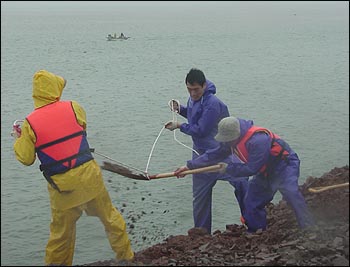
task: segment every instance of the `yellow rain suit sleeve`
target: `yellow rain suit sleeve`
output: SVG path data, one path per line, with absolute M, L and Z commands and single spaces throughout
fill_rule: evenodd
M 34 146 L 36 139 L 35 135 L 26 119 L 23 123 L 21 128 L 22 130 L 21 137 L 17 138 L 14 144 L 14 150 L 17 160 L 21 162 L 23 164 L 28 166 L 33 164 L 36 158 L 35 145 Z

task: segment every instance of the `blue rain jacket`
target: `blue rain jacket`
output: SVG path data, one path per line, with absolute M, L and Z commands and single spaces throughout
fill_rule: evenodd
M 291 206 L 295 213 L 299 226 L 303 228 L 314 224 L 312 216 L 308 210 L 305 200 L 298 188 L 298 180 L 300 172 L 300 161 L 296 153 L 282 140 L 289 154 L 286 160 L 278 160 L 270 154 L 272 140 L 269 135 L 260 132 L 255 134 L 247 141 L 246 146 L 249 154 L 247 163 L 241 162 L 230 162 L 225 172 L 233 176 L 254 176 L 248 183 L 248 187 L 246 195 L 244 199 L 244 207 L 243 216 L 248 227 L 248 232 L 253 232 L 259 229 L 266 230 L 267 224 L 265 206 L 270 202 L 277 191 L 280 191 L 283 197 Z M 249 128 L 253 126 L 253 121 L 249 120 L 244 120 L 239 118 L 241 133 L 239 139 L 233 142 L 221 143 L 219 147 L 210 150 L 201 156 L 187 162 L 187 166 L 191 169 L 215 164 L 225 159 L 228 155 L 232 154 L 231 146 L 235 146 L 246 133 Z M 258 171 L 266 164 L 267 166 L 267 177 Z
M 188 123 L 183 123 L 180 128 L 180 131 L 192 137 L 193 143 L 193 149 L 199 153 L 200 155 L 211 149 L 218 148 L 220 144 L 214 138 L 218 131 L 218 124 L 221 119 L 229 116 L 229 112 L 227 106 L 215 96 L 216 88 L 212 81 L 206 80 L 207 85 L 203 95 L 199 101 L 193 101 L 190 96 L 186 106 L 180 106 L 180 115 L 188 119 Z M 248 183 L 248 177 L 235 177 L 218 173 L 202 173 L 192 175 L 193 184 L 192 188 L 193 196 L 193 210 L 194 226 L 207 229 L 208 233 L 211 233 L 212 217 L 212 189 L 215 185 L 217 180 L 224 180 L 229 182 L 234 188 L 234 193 L 238 202 L 242 214 L 244 208 L 243 201 Z M 227 162 L 240 162 L 236 156 L 230 156 L 223 160 Z M 197 153 L 192 153 L 192 160 L 198 157 Z
M 181 124 L 180 131 L 192 137 L 193 147 L 199 154 L 203 154 L 207 150 L 217 147 L 220 144 L 214 138 L 218 130 L 218 123 L 222 118 L 230 116 L 227 106 L 219 99 L 215 96 L 216 92 L 216 87 L 211 81 L 207 80 L 206 81 L 207 86 L 201 99 L 197 101 L 193 101 L 191 97 L 188 99 L 187 106 L 180 106 L 180 115 L 188 119 L 188 123 Z

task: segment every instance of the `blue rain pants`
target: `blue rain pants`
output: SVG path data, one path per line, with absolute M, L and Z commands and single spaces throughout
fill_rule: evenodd
M 218 180 L 224 180 L 229 182 L 234 188 L 234 193 L 238 202 L 242 216 L 244 209 L 244 200 L 248 185 L 248 177 L 233 177 L 226 174 L 221 174 L 217 172 L 207 173 L 193 174 L 192 176 L 193 186 L 192 184 L 193 200 L 193 209 L 194 227 L 201 227 L 207 229 L 208 233 L 211 234 L 212 220 L 212 192 L 213 188 Z M 223 161 L 227 163 L 230 161 L 238 162 L 238 160 L 235 156 L 231 156 Z
M 272 200 L 278 189 L 283 197 L 291 206 L 295 213 L 299 226 L 302 228 L 313 225 L 314 223 L 313 219 L 307 207 L 305 200 L 298 187 L 298 181 L 300 166 L 300 162 L 296 154 L 289 155 L 289 162 L 282 161 L 275 166 L 273 171 L 267 178 L 260 174 L 254 176 L 248 183 L 248 187 L 244 202 L 245 208 L 243 212 L 243 216 L 248 227 L 248 232 L 254 232 L 259 229 L 266 230 L 267 226 L 267 222 L 265 206 Z

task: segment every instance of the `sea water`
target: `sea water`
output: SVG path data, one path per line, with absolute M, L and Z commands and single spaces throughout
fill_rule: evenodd
M 231 115 L 254 120 L 256 125 L 267 127 L 285 139 L 298 154 L 301 160 L 300 185 L 309 176 L 320 176 L 333 168 L 349 164 L 349 2 L 330 2 L 119 2 L 17 2 L 1 1 L 1 265 L 43 265 L 46 245 L 49 236 L 50 208 L 46 182 L 38 169 L 38 160 L 30 168 L 19 163 L 13 154 L 13 139 L 10 135 L 13 121 L 23 118 L 33 110 L 32 89 L 32 75 L 41 68 L 63 76 L 68 82 L 61 99 L 78 101 L 87 113 L 89 143 L 97 152 L 141 170 L 145 169 L 153 143 L 164 124 L 173 117 L 167 104 L 170 99 L 174 98 L 185 104 L 189 96 L 183 80 L 191 67 L 200 68 L 217 87 L 217 96 L 228 105 Z M 191 175 L 183 179 L 170 178 L 148 181 L 134 180 L 103 170 L 104 179 L 113 203 L 123 214 L 134 250 L 138 251 L 163 240 L 170 235 L 186 234 L 193 225 L 192 210 L 192 188 Z M 77 239 L 73 265 L 114 258 L 101 222 L 96 218 L 83 215 L 77 223 Z M 154 174 L 173 171 L 191 158 L 191 151 L 174 141 L 174 133 L 166 130 L 159 136 L 149 163 L 149 173 Z M 231 185 L 220 180 L 213 189 L 213 230 L 224 230 L 226 224 L 239 223 L 239 209 Z M 127 40 L 107 41 L 107 34 L 122 33 L 131 37 Z M 191 138 L 176 130 L 175 137 L 186 145 L 191 146 Z M 98 163 L 106 159 L 95 154 Z M 186 120 L 178 116 L 180 123 Z

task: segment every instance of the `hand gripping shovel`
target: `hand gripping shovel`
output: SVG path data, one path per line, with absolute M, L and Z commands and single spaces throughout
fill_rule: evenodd
M 154 175 L 149 175 L 146 173 L 142 171 L 141 172 L 134 169 L 132 170 L 129 168 L 116 164 L 104 161 L 102 166 L 101 167 L 102 169 L 117 173 L 123 176 L 139 180 L 151 180 L 155 179 L 172 177 L 176 176 L 174 172 L 162 173 Z M 193 174 L 205 172 L 214 172 L 219 170 L 221 166 L 219 164 L 196 169 L 188 170 L 181 173 L 185 175 L 189 174 Z

